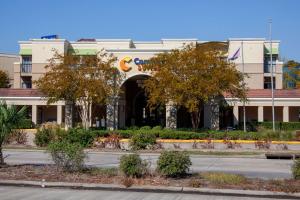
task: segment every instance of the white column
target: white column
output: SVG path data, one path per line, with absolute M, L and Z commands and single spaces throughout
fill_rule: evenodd
M 283 122 L 289 122 L 289 107 L 288 106 L 284 106 L 283 109 Z
M 37 105 L 32 105 L 32 121 L 34 124 L 35 126 L 37 123 Z
M 57 105 L 57 124 L 61 125 L 62 123 L 62 105 Z
M 236 104 L 233 108 L 233 112 L 234 122 L 234 126 L 238 125 L 239 121 L 239 108 Z
M 264 120 L 264 113 L 263 106 L 258 106 L 258 122 L 263 122 Z

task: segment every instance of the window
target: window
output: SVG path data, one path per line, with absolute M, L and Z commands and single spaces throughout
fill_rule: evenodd
M 264 77 L 264 89 L 271 89 L 271 77 Z M 275 77 L 273 77 L 273 88 L 276 89 L 276 88 L 275 85 L 276 87 L 275 81 Z
M 22 56 L 21 72 L 24 73 L 31 73 L 32 67 L 32 56 Z
M 265 55 L 264 60 L 264 73 L 271 73 L 271 64 L 270 57 L 271 59 L 270 55 Z M 275 71 L 276 62 L 278 59 L 278 55 L 272 55 L 273 71 L 274 73 Z
M 21 88 L 32 88 L 32 81 L 31 77 L 22 77 L 22 81 Z

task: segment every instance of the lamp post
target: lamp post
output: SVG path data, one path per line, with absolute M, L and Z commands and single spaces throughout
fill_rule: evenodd
M 243 128 L 245 133 L 247 131 L 246 126 L 246 114 L 245 101 L 243 101 Z M 244 44 L 243 40 L 241 44 L 242 52 L 242 73 L 244 76 L 244 49 L 243 42 Z M 245 84 L 244 82 L 244 78 L 243 81 L 243 85 Z
M 275 116 L 274 99 L 274 85 L 273 81 L 274 83 L 273 76 L 274 78 L 273 73 L 273 66 L 272 49 L 272 19 L 270 19 L 269 22 L 269 35 L 270 51 L 269 49 L 270 55 L 271 71 L 271 90 L 272 106 L 272 124 L 273 132 L 275 132 Z

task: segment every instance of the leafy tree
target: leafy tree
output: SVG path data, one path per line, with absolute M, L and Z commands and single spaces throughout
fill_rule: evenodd
M 296 88 L 300 88 L 300 63 L 293 60 L 288 60 L 284 65 L 283 72 L 283 77 L 284 87 L 287 89 Z
M 6 72 L 2 70 L 0 70 L 0 88 L 8 88 L 9 86 L 9 77 L 7 73 L 8 72 Z
M 186 108 L 190 114 L 192 122 L 193 128 L 199 128 L 201 110 L 203 109 L 203 105 L 210 102 L 223 95 L 224 92 L 229 93 L 233 96 L 245 100 L 245 85 L 243 81 L 244 75 L 236 69 L 236 66 L 232 63 L 226 60 L 226 56 L 228 45 L 227 43 L 210 42 L 196 45 L 188 45 L 181 49 L 175 49 L 168 53 L 161 53 L 151 58 L 149 63 L 145 65 L 144 69 L 152 71 L 152 77 L 145 81 L 144 86 L 148 96 L 148 105 L 152 108 L 159 104 L 166 104 L 170 102 L 177 106 L 182 106 Z
M 23 107 L 19 110 L 17 110 L 16 106 L 7 106 L 5 103 L 1 102 L 0 105 L 0 166 L 5 164 L 2 150 L 2 146 L 6 138 L 11 134 L 13 129 L 17 128 L 25 123 L 26 119 L 26 108 L 25 106 Z
M 53 58 L 51 58 L 49 63 L 46 67 L 47 71 L 40 79 L 34 82 L 41 91 L 48 96 L 48 103 L 52 103 L 63 99 L 68 104 L 75 104 L 79 106 L 79 113 L 82 120 L 82 124 L 84 128 L 88 129 L 91 121 L 91 107 L 93 103 L 104 104 L 108 102 L 110 97 L 115 96 L 118 91 L 118 86 L 121 81 L 121 76 L 113 65 L 116 60 L 116 58 L 104 52 L 100 52 L 96 55 L 92 56 L 78 56 L 70 53 L 63 55 L 61 55 L 56 52 Z

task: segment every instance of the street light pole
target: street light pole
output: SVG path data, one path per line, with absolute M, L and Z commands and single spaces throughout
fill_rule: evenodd
M 246 114 L 245 101 L 243 101 L 243 124 L 244 132 L 248 131 L 246 129 Z M 244 77 L 244 53 L 243 40 L 241 44 L 242 52 L 242 73 Z M 243 80 L 243 85 L 244 83 L 244 78 Z
M 274 83 L 273 77 L 274 77 L 273 73 L 274 69 L 273 71 L 273 66 L 272 49 L 272 19 L 270 19 L 269 22 L 269 36 L 270 48 L 269 50 L 270 54 L 271 70 L 271 90 L 272 106 L 272 124 L 273 132 L 275 132 L 275 116 L 274 99 L 274 85 L 273 81 Z

